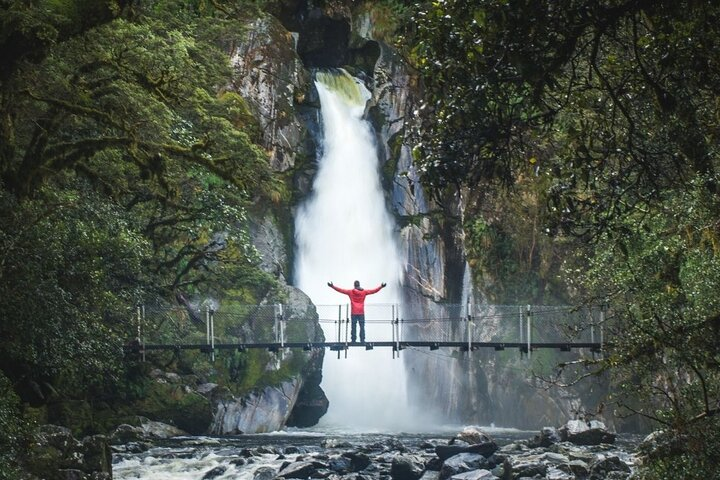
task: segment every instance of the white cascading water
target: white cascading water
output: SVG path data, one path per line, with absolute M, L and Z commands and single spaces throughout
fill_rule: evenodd
M 342 319 L 346 318 L 347 296 L 337 292 L 327 286 L 328 280 L 343 288 L 352 289 L 354 280 L 359 280 L 363 288 L 370 289 L 386 281 L 386 288 L 366 298 L 366 341 L 392 340 L 392 305 L 399 303 L 401 262 L 396 243 L 394 221 L 387 211 L 379 176 L 377 151 L 369 123 L 363 119 L 365 105 L 370 96 L 366 88 L 342 70 L 337 72 L 321 72 L 317 74 L 316 87 L 320 97 L 323 132 L 323 140 L 318 169 L 310 199 L 300 207 L 296 217 L 296 286 L 308 294 L 317 307 L 321 319 L 338 319 L 338 305 L 342 305 Z M 363 431 L 383 431 L 409 429 L 412 425 L 407 407 L 405 375 L 402 360 L 393 358 L 390 348 L 363 349 L 356 346 L 337 358 L 337 352 L 326 351 L 324 363 L 322 387 L 330 402 L 328 413 L 320 421 L 321 427 Z M 338 337 L 337 324 L 323 323 L 326 341 L 336 341 Z M 341 338 L 345 340 L 344 326 Z

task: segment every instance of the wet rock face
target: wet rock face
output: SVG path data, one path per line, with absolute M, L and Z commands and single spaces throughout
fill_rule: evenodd
M 316 425 L 320 419 L 327 411 L 329 407 L 329 401 L 325 395 L 324 391 L 320 388 L 319 384 L 313 384 L 306 388 L 302 389 L 289 418 L 287 422 L 288 427 L 306 428 Z
M 286 425 L 290 427 L 306 428 L 316 425 L 322 416 L 327 412 L 329 405 L 329 401 L 324 392 L 320 386 L 322 379 L 322 366 L 325 350 L 317 350 L 312 353 L 312 358 L 306 365 L 302 372 L 303 380 L 303 385 L 288 419 Z
M 350 57 L 348 49 L 350 34 L 350 25 L 348 19 L 332 19 L 315 10 L 311 14 L 310 18 L 303 24 L 298 43 L 298 53 L 307 67 L 312 68 L 323 68 L 340 67 L 347 64 Z
M 284 426 L 297 399 L 300 389 L 301 383 L 300 379 L 293 379 L 274 387 L 268 387 L 260 391 L 241 398 L 237 398 L 227 393 L 219 393 L 215 401 L 215 413 L 213 422 L 209 433 L 221 435 L 227 434 L 260 433 L 280 430 Z
M 295 160 L 308 154 L 303 150 L 305 133 L 303 123 L 296 118 L 296 106 L 305 102 L 312 87 L 310 75 L 303 65 L 295 49 L 295 37 L 271 16 L 253 21 L 248 27 L 251 33 L 231 54 L 231 61 L 234 71 L 229 88 L 242 96 L 258 123 L 261 136 L 260 140 L 270 157 L 270 166 L 277 171 L 284 172 L 295 166 Z

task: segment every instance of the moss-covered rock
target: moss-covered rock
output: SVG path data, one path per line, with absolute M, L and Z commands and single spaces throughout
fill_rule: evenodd
M 87 402 L 82 400 L 62 399 L 58 399 L 47 405 L 47 420 L 51 423 L 68 427 L 74 435 L 80 436 L 97 433 L 94 425 L 92 408 Z
M 175 426 L 191 434 L 198 435 L 206 433 L 212 421 L 212 409 L 209 399 L 183 385 L 177 385 L 155 382 L 149 389 L 147 396 L 134 406 L 137 413 L 150 419 Z
M 107 437 L 100 435 L 88 436 L 79 441 L 74 438 L 69 428 L 53 425 L 42 425 L 35 434 L 35 441 L 30 444 L 23 458 L 23 464 L 26 471 L 39 478 L 50 480 L 63 480 L 67 478 L 91 479 L 112 479 L 112 455 Z M 68 476 L 68 472 L 72 472 L 72 477 Z

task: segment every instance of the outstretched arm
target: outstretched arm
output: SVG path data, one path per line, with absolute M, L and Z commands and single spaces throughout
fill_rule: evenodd
M 347 295 L 350 294 L 351 290 L 349 290 L 343 289 L 334 285 L 333 282 L 328 282 L 327 285 L 335 290 L 339 292 Z
M 366 290 L 366 294 L 373 294 L 381 290 L 381 289 L 386 287 L 386 283 L 383 282 L 381 285 L 373 289 Z

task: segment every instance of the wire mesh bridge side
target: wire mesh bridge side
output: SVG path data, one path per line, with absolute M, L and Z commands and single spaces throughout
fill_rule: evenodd
M 390 346 L 394 354 L 407 347 L 454 348 L 468 352 L 481 348 L 507 349 L 516 348 L 526 353 L 539 348 L 553 348 L 567 351 L 576 348 L 588 348 L 594 351 L 601 351 L 605 342 L 605 316 L 602 308 L 579 308 L 564 306 L 522 306 L 475 304 L 439 304 L 430 311 L 418 311 L 395 304 L 366 304 L 365 318 L 366 342 L 351 342 L 352 325 L 349 304 L 302 307 L 279 304 L 265 305 L 233 305 L 222 309 L 173 307 L 138 306 L 136 316 L 136 337 L 125 350 L 144 354 L 148 350 L 195 349 L 214 354 L 215 350 L 261 348 L 275 351 L 286 348 L 345 350 L 358 346 L 368 349 Z

